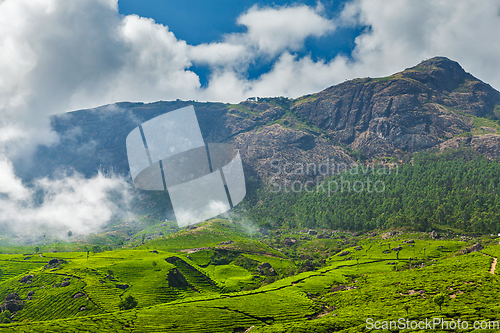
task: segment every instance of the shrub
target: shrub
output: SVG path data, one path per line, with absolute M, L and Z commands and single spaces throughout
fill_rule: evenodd
M 3 323 L 10 323 L 11 321 L 10 317 L 11 319 L 12 314 L 9 310 L 3 311 L 5 312 L 0 313 L 0 322 Z
M 138 302 L 134 299 L 134 297 L 129 295 L 121 302 L 118 305 L 121 311 L 122 310 L 126 310 L 131 309 L 137 306 Z

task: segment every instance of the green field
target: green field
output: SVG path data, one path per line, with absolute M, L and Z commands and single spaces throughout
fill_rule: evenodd
M 342 233 L 343 238 L 321 239 L 293 230 L 264 236 L 248 235 L 242 225 L 228 220 L 213 220 L 190 230 L 183 230 L 132 248 L 126 246 L 112 251 L 98 252 L 76 252 L 0 254 L 0 297 L 2 301 L 9 293 L 17 293 L 26 306 L 13 315 L 10 323 L 0 324 L 0 332 L 243 332 L 253 326 L 250 332 L 365 332 L 367 317 L 378 320 L 417 319 L 439 317 L 466 320 L 498 320 L 500 289 L 498 275 L 489 273 L 494 257 L 500 256 L 500 245 L 493 237 L 465 238 L 446 236 L 433 240 L 428 233 L 397 233 L 393 236 Z M 461 250 L 479 241 L 486 247 L 481 251 L 462 255 Z M 129 295 L 137 301 L 137 306 L 127 310 L 120 310 L 120 304 Z M 257 267 L 266 262 L 273 267 L 275 274 L 260 273 Z M 434 295 L 445 294 L 441 310 L 434 300 Z M 20 283 L 21 277 L 34 274 L 29 283 Z M 295 238 L 297 243 L 285 245 L 284 238 Z M 49 267 L 48 262 L 55 258 L 61 261 Z M 35 293 L 27 300 L 30 291 Z

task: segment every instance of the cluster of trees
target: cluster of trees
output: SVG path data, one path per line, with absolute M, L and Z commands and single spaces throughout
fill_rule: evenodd
M 135 297 L 128 295 L 130 296 L 128 296 L 118 304 L 120 310 L 126 310 L 131 309 L 137 306 L 138 302 L 133 298 Z
M 349 174 L 336 175 L 330 179 L 339 181 L 340 177 L 352 184 L 356 181 L 384 184 L 384 191 L 340 191 L 328 194 L 323 191 L 272 193 L 269 188 L 259 190 L 253 201 L 246 207 L 251 217 L 258 223 L 269 227 L 282 226 L 297 228 L 328 228 L 354 230 L 368 230 L 377 228 L 404 227 L 420 231 L 429 231 L 434 228 L 441 229 L 457 229 L 465 232 L 478 233 L 500 233 L 500 199 L 499 195 L 500 167 L 499 161 L 490 161 L 473 150 L 463 148 L 439 153 L 416 153 L 412 162 L 398 168 L 398 172 L 385 173 Z

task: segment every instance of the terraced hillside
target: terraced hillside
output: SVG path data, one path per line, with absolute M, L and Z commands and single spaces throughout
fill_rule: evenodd
M 500 254 L 500 245 L 495 237 L 468 237 L 445 234 L 396 232 L 361 234 L 322 230 L 275 230 L 264 236 L 259 233 L 248 235 L 241 223 L 224 220 L 213 220 L 190 230 L 184 230 L 139 246 L 102 252 L 62 252 L 38 255 L 28 254 L 0 255 L 0 300 L 16 293 L 25 305 L 0 325 L 0 332 L 244 332 L 251 328 L 250 332 L 365 332 L 367 317 L 378 320 L 417 319 L 436 317 L 467 321 L 498 320 L 499 281 L 493 263 Z M 130 295 L 138 302 L 136 306 L 126 310 L 119 306 Z M 435 301 L 435 295 L 443 295 L 444 304 L 440 308 Z

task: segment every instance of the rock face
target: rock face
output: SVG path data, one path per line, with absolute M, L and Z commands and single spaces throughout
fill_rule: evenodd
M 317 239 L 326 239 L 331 238 L 331 236 L 327 234 L 323 233 L 324 234 L 319 234 L 317 235 Z
M 125 290 L 129 288 L 129 285 L 125 284 L 119 284 L 115 286 L 120 289 Z
M 229 241 L 224 241 L 217 244 L 218 245 L 227 245 L 232 244 L 235 242 L 231 240 L 227 240 Z
M 6 296 L 3 303 L 0 306 L 0 312 L 6 311 L 8 310 L 13 313 L 22 310 L 24 307 L 24 303 L 21 299 L 18 294 L 14 293 L 11 293 Z
M 36 276 L 32 275 L 27 275 L 25 276 L 18 281 L 21 283 L 23 283 L 30 284 L 33 279 Z
M 352 80 L 329 88 L 317 94 L 311 96 L 302 103 L 292 108 L 295 112 L 304 117 L 319 128 L 324 130 L 338 142 L 349 145 L 353 150 L 358 149 L 368 156 L 379 155 L 390 155 L 397 149 L 405 151 L 419 151 L 441 143 L 447 138 L 471 130 L 473 126 L 467 115 L 478 116 L 494 115 L 495 106 L 500 104 L 500 93 L 463 70 L 458 63 L 442 57 L 436 57 L 404 71 L 385 78 L 373 79 L 369 78 Z
M 500 135 L 496 134 L 487 134 L 483 135 L 479 135 L 454 138 L 446 141 L 435 147 L 441 152 L 449 148 L 468 147 L 482 154 L 489 159 L 498 159 L 500 156 Z
M 46 266 L 45 264 L 44 268 L 48 269 L 53 268 L 58 268 L 60 264 L 63 264 L 68 262 L 62 259 L 58 259 L 54 258 L 50 260 Z

